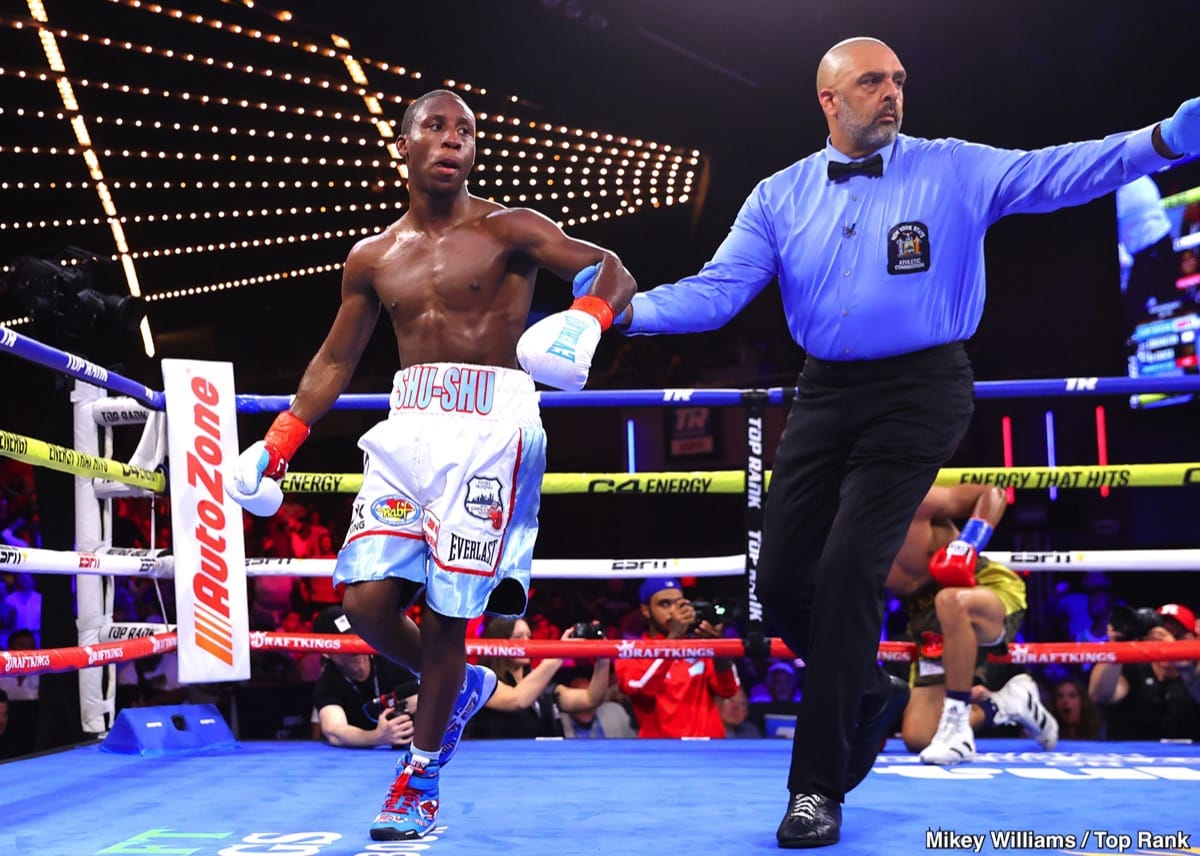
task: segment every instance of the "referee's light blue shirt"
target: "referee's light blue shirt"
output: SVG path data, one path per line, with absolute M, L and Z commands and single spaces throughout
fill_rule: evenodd
M 773 279 L 779 280 L 787 324 L 795 341 L 811 356 L 836 361 L 882 358 L 970 338 L 979 324 L 985 300 L 984 235 L 989 225 L 1008 214 L 1045 212 L 1090 201 L 1171 162 L 1153 151 L 1152 127 L 1105 138 L 1029 151 L 999 149 L 953 139 L 928 140 L 901 135 L 883 150 L 883 177 L 859 175 L 838 183 L 827 179 L 827 162 L 848 160 L 830 145 L 760 182 L 743 205 L 727 237 L 700 273 L 634 296 L 630 334 L 683 333 L 713 330 L 727 323 Z M 1020 254 L 1021 246 L 1001 250 Z

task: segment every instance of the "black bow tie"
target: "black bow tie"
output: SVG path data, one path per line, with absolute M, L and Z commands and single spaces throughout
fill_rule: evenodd
M 883 176 L 883 160 L 881 154 L 876 154 L 862 161 L 848 162 L 827 161 L 827 178 L 835 182 L 842 182 L 855 175 L 864 175 L 878 177 Z

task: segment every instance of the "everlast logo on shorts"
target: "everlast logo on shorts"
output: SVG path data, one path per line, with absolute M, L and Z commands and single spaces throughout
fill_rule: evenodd
M 479 562 L 489 565 L 493 564 L 499 540 L 478 541 L 463 538 L 455 534 L 451 533 L 448 561 L 472 561 Z

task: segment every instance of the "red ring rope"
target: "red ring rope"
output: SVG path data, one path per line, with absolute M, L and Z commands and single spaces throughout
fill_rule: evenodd
M 580 659 L 619 658 L 745 657 L 747 644 L 739 638 L 652 640 L 467 640 L 468 656 L 478 656 L 543 659 L 557 657 Z M 1168 642 L 1048 643 L 1022 643 L 1010 645 L 1007 655 L 989 655 L 989 661 L 1020 664 L 1177 661 L 1200 660 L 1200 640 Z M 177 646 L 175 632 L 135 639 L 77 647 L 0 652 L 3 674 L 26 674 L 67 671 L 124 661 L 175 650 Z M 337 654 L 376 653 L 361 637 L 350 635 L 292 634 L 252 630 L 249 643 L 252 649 Z M 916 656 L 916 645 L 909 642 L 884 641 L 879 646 L 879 659 L 890 661 L 910 661 Z M 789 658 L 795 656 L 779 638 L 769 638 L 769 656 Z

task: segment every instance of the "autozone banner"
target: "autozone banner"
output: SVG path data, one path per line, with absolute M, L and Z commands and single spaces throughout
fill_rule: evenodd
M 250 679 L 248 614 L 242 510 L 224 491 L 224 479 L 238 455 L 238 446 L 233 372 L 231 363 L 163 359 L 164 388 L 166 400 L 178 639 L 179 680 L 186 684 Z

